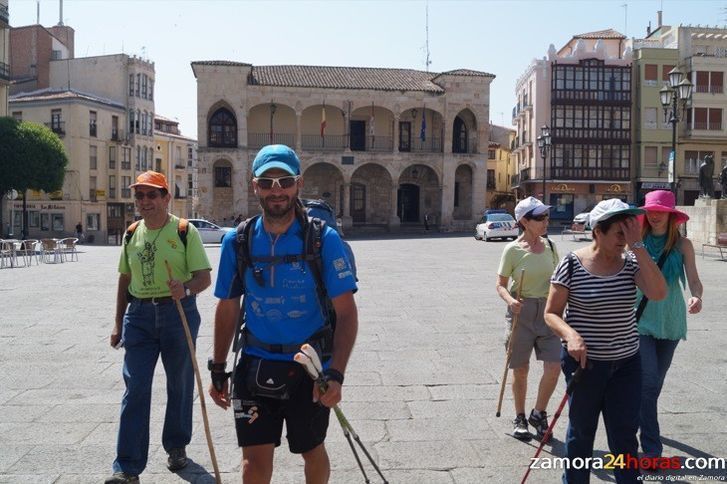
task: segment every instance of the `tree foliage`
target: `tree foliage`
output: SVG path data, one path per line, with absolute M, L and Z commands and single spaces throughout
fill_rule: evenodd
M 35 123 L 18 121 L 11 118 L 0 118 L 0 195 L 12 189 L 22 193 L 29 189 L 51 192 L 61 190 L 68 160 L 62 141 L 49 128 Z

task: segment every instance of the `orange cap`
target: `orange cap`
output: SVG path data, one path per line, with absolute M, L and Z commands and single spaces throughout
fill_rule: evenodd
M 164 174 L 153 171 L 147 171 L 137 176 L 136 182 L 128 187 L 131 188 L 141 185 L 153 187 L 168 190 L 167 180 Z

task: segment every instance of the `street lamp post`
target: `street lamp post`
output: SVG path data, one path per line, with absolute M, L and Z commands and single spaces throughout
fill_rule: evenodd
M 668 73 L 669 82 L 660 91 L 660 100 L 664 110 L 665 120 L 672 125 L 672 145 L 668 168 L 668 180 L 672 193 L 677 197 L 675 180 L 676 174 L 676 147 L 677 125 L 680 121 L 680 111 L 684 111 L 687 103 L 691 98 L 693 85 L 689 80 L 685 78 L 685 74 L 676 67 Z M 681 106 L 678 104 L 681 100 Z
M 541 128 L 540 134 L 537 138 L 537 144 L 540 150 L 541 156 L 543 160 L 542 187 L 543 199 L 543 203 L 547 204 L 546 195 L 546 162 L 549 149 L 551 145 L 551 138 L 550 129 L 547 125 L 543 125 Z

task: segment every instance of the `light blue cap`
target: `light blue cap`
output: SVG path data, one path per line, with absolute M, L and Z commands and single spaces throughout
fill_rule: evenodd
M 279 144 L 264 146 L 257 154 L 253 162 L 252 169 L 254 177 L 259 177 L 268 170 L 276 168 L 281 169 L 293 175 L 300 175 L 300 161 L 295 152 L 287 146 Z

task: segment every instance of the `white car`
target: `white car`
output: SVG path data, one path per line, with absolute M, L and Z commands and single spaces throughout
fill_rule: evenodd
M 197 228 L 203 243 L 221 243 L 223 238 L 228 232 L 236 230 L 235 228 L 227 227 L 220 227 L 215 224 L 203 219 L 189 219 L 189 222 Z
M 515 220 L 510 214 L 503 210 L 487 210 L 480 221 L 476 226 L 475 235 L 475 239 L 487 241 L 491 239 L 498 238 L 505 240 L 509 238 L 516 239 L 519 235 L 519 228 Z

